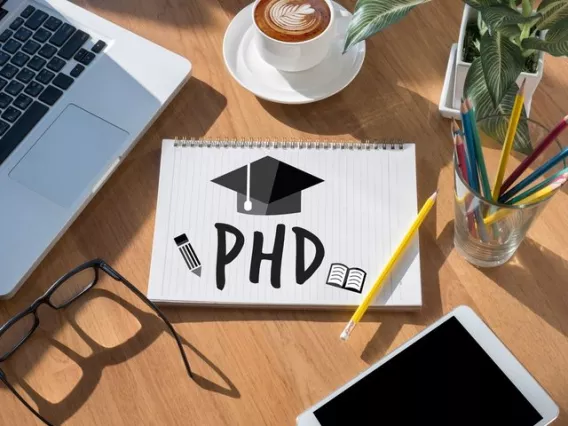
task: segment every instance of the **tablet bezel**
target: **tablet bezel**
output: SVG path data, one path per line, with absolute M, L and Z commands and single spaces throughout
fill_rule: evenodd
M 444 316 L 359 375 L 324 399 L 300 415 L 297 419 L 298 426 L 322 426 L 314 415 L 314 411 L 379 367 L 452 317 L 456 318 L 478 343 L 531 404 L 539 413 L 544 418 L 533 426 L 547 426 L 559 416 L 559 408 L 547 393 L 482 320 L 477 315 L 472 309 L 466 306 L 461 306 Z

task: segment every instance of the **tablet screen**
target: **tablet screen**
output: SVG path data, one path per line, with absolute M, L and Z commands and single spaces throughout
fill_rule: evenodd
M 315 411 L 315 416 L 322 426 L 343 425 L 475 425 L 500 425 L 533 426 L 543 418 L 499 368 L 456 318 L 452 317 L 435 329 Z

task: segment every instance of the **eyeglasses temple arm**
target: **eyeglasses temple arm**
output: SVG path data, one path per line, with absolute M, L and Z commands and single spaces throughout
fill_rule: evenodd
M 48 421 L 27 402 L 19 393 L 7 380 L 5 373 L 0 369 L 0 379 L 4 384 L 17 398 L 20 402 L 40 420 L 48 426 L 55 426 Z
M 107 264 L 105 263 L 100 265 L 103 270 L 116 280 L 122 283 L 131 291 L 136 295 L 162 319 L 169 329 L 177 344 L 187 371 L 190 377 L 193 378 L 193 374 L 182 344 L 179 336 L 170 322 L 158 307 L 151 301 L 130 282 Z

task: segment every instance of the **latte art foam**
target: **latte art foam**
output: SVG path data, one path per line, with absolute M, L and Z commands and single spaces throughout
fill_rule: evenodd
M 276 0 L 268 10 L 269 18 L 270 21 L 280 28 L 284 30 L 304 33 L 313 29 L 318 25 L 318 17 L 314 8 L 313 9 L 309 3 L 299 5 L 290 3 L 290 0 Z
M 269 36 L 278 40 L 290 42 L 308 40 L 316 37 L 324 31 L 330 23 L 331 13 L 327 4 L 324 0 L 261 0 L 255 10 L 255 20 L 260 29 Z

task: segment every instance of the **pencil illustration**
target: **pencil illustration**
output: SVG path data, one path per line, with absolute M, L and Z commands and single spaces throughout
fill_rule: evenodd
M 187 238 L 186 234 L 182 234 L 177 237 L 173 238 L 176 244 L 190 271 L 200 277 L 201 275 L 201 264 L 199 259 L 195 251 Z

